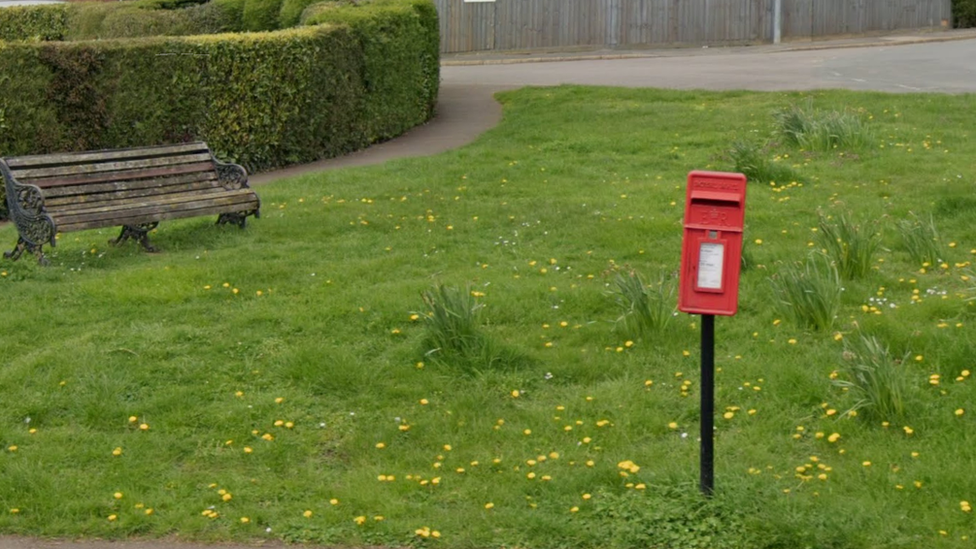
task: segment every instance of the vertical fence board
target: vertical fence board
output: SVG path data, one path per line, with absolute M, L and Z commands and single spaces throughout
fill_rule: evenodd
M 471 2 L 460 0 L 434 0 L 440 18 L 441 51 L 445 53 L 583 46 L 614 47 L 678 44 L 728 44 L 772 40 L 773 0 L 502 0 Z M 951 19 L 951 0 L 783 0 L 781 33 L 784 40 L 806 40 L 829 36 L 936 27 Z

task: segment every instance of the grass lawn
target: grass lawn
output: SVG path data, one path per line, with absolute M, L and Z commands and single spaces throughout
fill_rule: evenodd
M 976 535 L 976 403 L 976 319 L 971 262 L 976 251 L 976 114 L 973 96 L 893 95 L 831 91 L 804 93 L 701 92 L 562 87 L 504 93 L 504 122 L 472 145 L 440 156 L 300 177 L 260 188 L 264 214 L 243 232 L 201 219 L 164 223 L 153 236 L 159 255 L 105 245 L 115 230 L 64 234 L 44 269 L 29 258 L 0 262 L 0 361 L 0 534 L 115 538 L 169 536 L 208 541 L 272 539 L 349 546 L 593 548 L 698 547 L 971 547 Z M 617 284 L 638 271 L 671 313 L 679 260 L 686 175 L 691 169 L 733 170 L 729 151 L 735 142 L 752 143 L 759 158 L 791 179 L 749 184 L 739 315 L 716 320 L 716 495 L 709 501 L 698 496 L 699 318 L 679 313 L 663 326 L 640 331 L 622 307 Z M 849 113 L 862 122 L 859 146 L 806 150 L 776 131 L 776 113 L 793 106 L 824 113 Z M 433 351 L 425 294 L 439 287 L 478 312 L 474 351 Z M 823 233 L 847 216 L 866 239 L 881 235 L 865 274 L 851 280 L 833 270 L 839 260 L 817 256 Z M 818 325 L 779 301 L 790 279 L 821 284 L 801 297 L 836 295 L 833 312 Z M 938 230 L 939 257 L 923 262 L 910 252 L 913 226 Z M 0 242 L 13 247 L 15 228 L 0 226 Z

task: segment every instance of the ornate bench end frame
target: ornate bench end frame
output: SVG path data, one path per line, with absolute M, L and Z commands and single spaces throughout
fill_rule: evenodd
M 5 161 L 0 160 L 0 167 L 4 180 L 6 192 L 6 197 L 10 218 L 18 229 L 18 241 L 13 250 L 4 253 L 5 258 L 16 260 L 26 251 L 37 256 L 40 263 L 46 263 L 42 249 L 43 244 L 48 244 L 52 247 L 56 245 L 56 229 L 55 224 L 51 217 L 44 212 L 43 196 L 39 188 L 33 185 L 22 184 L 14 179 Z

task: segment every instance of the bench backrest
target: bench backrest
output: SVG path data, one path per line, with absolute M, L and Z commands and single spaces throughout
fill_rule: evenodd
M 5 159 L 12 175 L 19 183 L 39 186 L 44 197 L 45 211 L 56 218 L 58 212 L 76 208 L 97 206 L 100 202 L 115 203 L 144 200 L 149 197 L 221 189 L 211 152 L 204 142 L 175 145 L 116 150 L 9 157 Z

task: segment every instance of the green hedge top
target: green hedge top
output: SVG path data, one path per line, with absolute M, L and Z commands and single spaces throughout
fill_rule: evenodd
M 436 12 L 429 0 L 379 1 L 369 6 L 331 12 L 316 25 L 271 33 L 220 34 L 186 37 L 60 42 L 0 42 L 0 122 L 6 131 L 0 132 L 0 154 L 6 155 L 171 143 L 200 138 L 254 171 L 342 154 L 369 143 L 394 137 L 432 117 L 439 84 L 439 67 Z M 64 9 L 32 10 L 47 15 L 67 13 Z M 205 8 L 213 3 L 188 9 Z
M 44 5 L 13 7 L 0 9 L 0 40 L 8 41 L 29 40 L 39 40 L 43 41 L 62 40 L 67 32 L 69 4 Z

